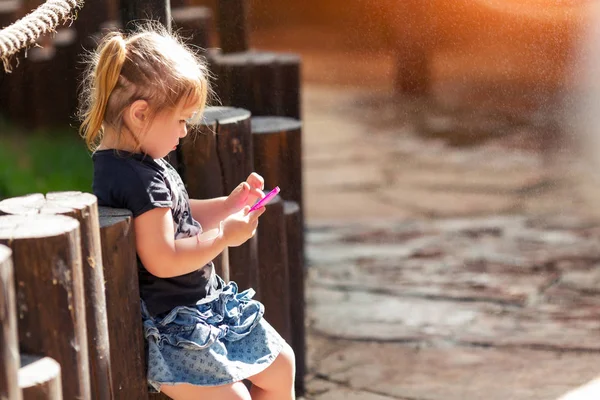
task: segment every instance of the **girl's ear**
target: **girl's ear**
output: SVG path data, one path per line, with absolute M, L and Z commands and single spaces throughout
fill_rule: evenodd
M 128 117 L 130 126 L 137 130 L 142 129 L 146 124 L 149 118 L 149 106 L 146 100 L 137 100 L 132 103 L 126 112 Z

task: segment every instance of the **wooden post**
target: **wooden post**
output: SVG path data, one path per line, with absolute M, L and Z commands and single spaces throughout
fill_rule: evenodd
M 209 7 L 195 6 L 185 7 L 172 8 L 171 12 L 173 21 L 173 30 L 178 32 L 179 35 L 197 50 L 204 54 L 206 49 L 212 45 L 212 13 Z
M 30 128 L 46 127 L 56 125 L 58 121 L 58 117 L 61 113 L 60 107 L 63 103 L 55 99 L 57 75 L 54 63 L 56 53 L 56 49 L 49 45 L 45 47 L 35 47 L 28 50 L 28 55 L 26 60 L 25 71 L 27 79 L 25 88 L 20 88 L 21 91 L 25 89 L 28 96 L 26 99 L 28 116 L 22 120 L 24 125 Z
M 79 61 L 78 58 L 78 40 L 77 31 L 72 28 L 60 28 L 56 33 L 53 39 L 53 45 L 56 50 L 56 58 L 55 63 L 51 66 L 54 70 L 58 71 L 57 75 L 58 80 L 56 90 L 54 91 L 55 97 L 52 99 L 57 102 L 57 106 L 60 107 L 57 117 L 59 124 L 68 126 L 70 122 L 74 121 L 74 117 L 77 107 L 77 74 L 76 65 Z
M 14 74 L 5 72 L 3 65 L 0 65 L 0 114 L 4 115 L 6 118 L 10 118 L 11 114 L 10 113 L 11 102 L 16 100 L 11 97 L 11 81 L 14 80 Z M 7 0 L 3 1 L 0 1 L 0 29 L 2 29 L 17 21 L 18 20 L 22 4 L 20 0 Z M 19 54 L 11 63 L 13 70 L 16 68 L 17 60 L 21 61 L 22 56 Z
M 46 194 L 47 203 L 46 208 L 39 210 L 43 213 L 59 214 L 72 217 L 78 220 L 80 224 L 81 242 L 87 323 L 92 391 L 93 399 L 113 399 L 111 372 L 111 364 L 109 340 L 106 311 L 105 282 L 102 259 L 99 229 L 97 200 L 95 196 L 89 193 L 73 192 L 55 192 Z
M 248 50 L 248 34 L 247 7 L 246 0 L 217 0 L 218 30 L 220 38 L 220 47 L 224 53 L 229 53 L 240 52 Z
M 113 382 L 113 393 L 115 399 L 144 399 L 148 397 L 143 330 L 141 321 L 138 271 L 132 215 L 129 210 L 99 207 L 99 218 L 104 275 L 106 280 L 106 309 L 109 331 L 111 366 L 111 374 Z
M 0 30 L 8 26 L 17 21 L 21 10 L 22 4 L 21 0 L 5 0 L 0 2 Z
M 397 64 L 395 86 L 397 92 L 410 95 L 426 95 L 430 92 L 431 80 L 431 73 L 430 69 L 432 46 L 433 19 L 431 17 L 431 7 L 430 2 L 419 0 L 403 0 L 403 11 L 398 14 L 401 18 L 395 24 L 397 31 L 396 39 L 397 47 Z
M 81 41 L 86 41 L 89 37 L 100 29 L 101 24 L 110 19 L 110 8 L 107 0 L 94 0 L 85 2 L 84 6 L 78 12 L 77 17 L 71 26 L 77 31 L 78 37 Z
M 246 109 L 251 112 L 253 107 L 252 102 L 253 97 L 252 93 L 253 81 L 252 69 L 247 59 L 247 53 L 241 53 L 221 54 L 217 51 L 213 51 L 209 54 L 211 69 L 215 74 L 217 78 L 215 84 L 215 91 L 224 106 L 240 107 Z
M 181 147 L 181 154 L 184 166 L 183 171 L 184 180 L 187 184 L 190 197 L 205 198 L 227 195 L 240 183 L 244 182 L 253 169 L 253 160 L 252 139 L 250 129 L 250 113 L 246 110 L 227 107 L 208 107 L 205 112 L 202 123 L 196 127 L 197 131 L 187 136 Z M 241 290 L 252 287 L 258 292 L 259 283 L 257 265 L 257 249 L 256 238 L 252 238 L 241 246 L 228 248 L 229 264 L 229 278 L 237 283 Z
M 248 53 L 248 60 L 254 79 L 251 80 L 252 88 L 251 92 L 253 108 L 252 106 L 253 115 L 282 115 L 283 108 L 282 99 L 283 89 L 281 85 L 280 69 L 276 63 L 277 57 L 275 53 L 258 52 Z
M 54 360 L 48 357 L 33 355 L 21 355 L 21 368 L 19 369 L 18 382 L 19 386 L 22 390 L 23 400 L 63 400 L 61 380 L 61 366 Z
M 257 51 L 252 51 L 233 53 L 222 53 L 217 50 L 211 50 L 207 55 L 211 69 L 217 78 L 214 85 L 215 91 L 224 105 L 244 108 L 249 110 L 253 116 L 284 116 L 294 118 L 300 118 L 300 57 L 294 54 Z
M 301 99 L 301 59 L 299 55 L 291 53 L 280 53 L 277 57 L 277 61 L 281 83 L 279 85 L 280 90 L 282 90 L 281 97 L 281 111 L 278 115 L 292 118 L 302 120 Z
M 191 132 L 182 142 L 178 149 L 177 160 L 177 168 L 185 184 L 190 198 L 195 199 L 204 199 L 224 196 L 225 192 L 221 178 L 222 174 L 217 149 L 217 131 L 218 127 L 217 120 L 212 116 L 216 110 L 210 107 L 206 109 L 202 124 L 190 128 Z M 228 259 L 228 249 L 224 249 L 223 253 L 213 260 L 217 274 L 221 276 L 227 283 L 230 279 L 230 271 Z
M 281 190 L 281 196 L 288 200 L 295 201 L 300 207 L 301 216 L 303 214 L 302 175 L 302 147 L 301 122 L 292 118 L 278 117 L 253 117 L 251 122 L 253 142 L 255 170 L 264 177 L 266 186 L 272 187 L 279 186 Z
M 219 115 L 219 110 L 213 119 L 218 123 L 217 142 L 217 151 L 221 169 L 221 177 L 223 184 L 224 194 L 228 196 L 241 182 L 245 181 L 253 170 L 253 160 L 252 137 L 250 127 L 250 114 L 247 110 L 237 109 L 231 109 L 226 115 Z M 253 237 L 240 246 L 228 248 L 230 276 L 239 286 L 243 290 L 252 286 L 258 292 L 259 283 L 257 265 L 257 239 Z
M 94 399 L 113 399 L 110 369 L 111 361 L 110 357 L 104 286 L 104 275 L 102 265 L 98 219 L 97 198 L 93 195 L 88 193 L 74 192 L 53 192 L 46 195 L 38 194 L 12 198 L 0 202 L 0 214 L 57 214 L 72 217 L 78 221 L 80 225 L 81 250 L 86 310 L 86 324 L 88 332 L 88 351 L 90 364 L 91 390 Z
M 2 84 L 2 92 L 0 96 L 0 101 L 4 110 L 4 114 L 8 116 L 11 122 L 20 123 L 26 118 L 29 110 L 26 106 L 29 93 L 27 89 L 26 80 L 26 72 L 25 59 L 22 53 L 17 53 L 12 61 L 12 69 L 11 73 L 5 74 Z
M 133 30 L 135 26 L 135 23 L 144 20 L 152 20 L 157 21 L 166 27 L 169 32 L 171 29 L 171 25 L 170 0 L 120 0 L 121 19 L 123 28 L 127 30 Z
M 290 310 L 291 328 L 291 345 L 295 353 L 296 365 L 296 375 L 295 384 L 297 397 L 305 395 L 305 385 L 304 378 L 306 370 L 305 352 L 306 354 L 305 333 L 305 271 L 303 224 L 302 218 L 299 205 L 293 201 L 284 201 L 284 212 L 286 236 L 289 283 Z
M 283 199 L 277 195 L 274 200 L 266 206 L 267 209 L 260 219 L 257 231 L 258 241 L 258 248 L 261 300 L 265 307 L 265 317 L 288 343 L 292 343 L 290 313 L 288 261 L 285 223 L 283 211 Z
M 17 380 L 19 367 L 19 356 L 16 313 L 16 300 L 15 300 L 13 267 L 11 255 L 11 250 L 7 247 L 0 245 L 0 399 L 20 400 L 21 396 Z
M 0 244 L 8 245 L 13 252 L 20 349 L 23 353 L 36 354 L 43 354 L 54 359 L 61 365 L 63 394 L 66 399 L 91 399 L 88 352 L 87 343 L 79 226 L 79 222 L 72 218 L 59 215 L 9 215 L 0 217 Z

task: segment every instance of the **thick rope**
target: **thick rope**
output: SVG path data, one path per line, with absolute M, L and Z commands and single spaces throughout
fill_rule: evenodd
M 39 37 L 46 33 L 53 32 L 58 25 L 74 18 L 74 13 L 83 6 L 83 0 L 48 0 L 32 12 L 4 29 L 0 30 L 0 58 L 4 65 L 5 71 L 10 69 L 9 62 L 10 58 L 24 48 L 27 48 L 35 43 Z

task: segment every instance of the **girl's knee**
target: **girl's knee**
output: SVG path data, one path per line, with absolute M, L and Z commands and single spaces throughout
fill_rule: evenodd
M 281 368 L 284 368 L 291 377 L 293 378 L 295 374 L 295 355 L 293 350 L 288 343 L 284 343 L 279 355 L 278 355 L 277 359 L 281 361 Z
M 217 399 L 222 400 L 252 400 L 250 393 L 243 382 L 236 382 L 229 385 L 206 387 L 196 386 L 188 384 L 164 385 L 161 386 L 161 392 L 172 399 L 177 400 Z

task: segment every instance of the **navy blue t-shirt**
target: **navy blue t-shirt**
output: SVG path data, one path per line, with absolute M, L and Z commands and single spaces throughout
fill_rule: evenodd
M 162 159 L 153 159 L 148 155 L 108 149 L 96 151 L 92 157 L 94 166 L 93 193 L 98 199 L 98 206 L 129 209 L 135 218 L 147 211 L 159 207 L 171 208 L 176 239 L 194 236 L 203 231 L 200 225 L 192 216 L 187 191 L 178 173 L 169 163 Z M 171 278 L 159 278 L 148 272 L 138 256 L 138 268 L 140 295 L 152 315 L 164 314 L 177 306 L 192 305 L 205 297 L 214 295 L 220 288 L 212 262 L 191 273 Z

